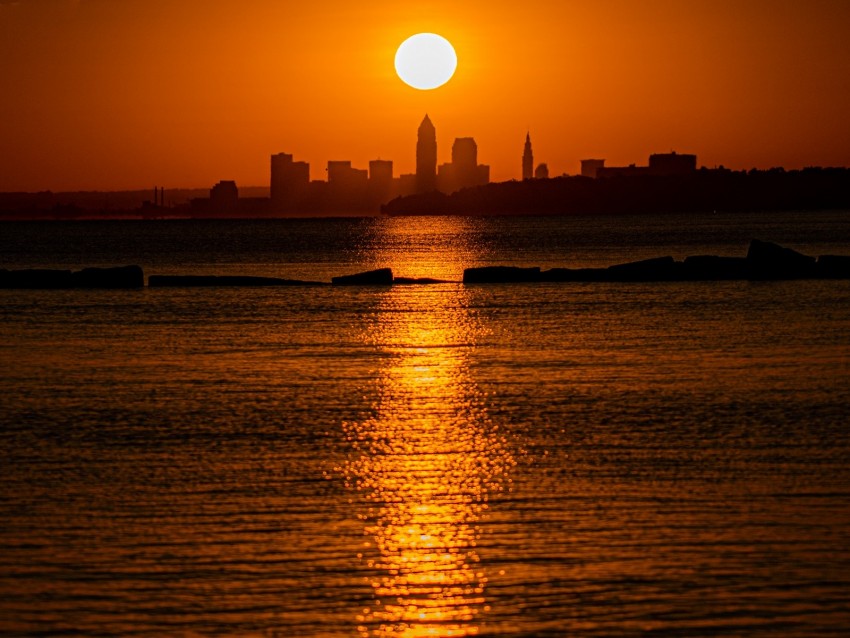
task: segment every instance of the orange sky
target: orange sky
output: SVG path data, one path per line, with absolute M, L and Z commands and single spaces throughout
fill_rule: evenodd
M 530 128 L 537 162 L 548 162 L 552 175 L 578 172 L 580 158 L 603 157 L 609 165 L 646 163 L 649 153 L 673 151 L 697 153 L 699 165 L 750 168 L 850 165 L 850 3 L 846 0 L 625 0 L 508 2 L 491 1 L 371 2 L 251 0 L 0 0 L 0 190 L 63 190 L 209 186 L 221 179 L 235 179 L 239 185 L 268 185 L 269 154 L 283 150 L 311 163 L 312 179 L 324 179 L 327 160 L 348 159 L 363 169 L 371 158 L 393 159 L 396 174 L 413 171 L 416 128 L 427 111 L 437 129 L 440 162 L 448 161 L 453 138 L 473 135 L 494 182 L 519 177 L 525 131 Z M 392 66 L 395 49 L 408 35 L 423 31 L 439 32 L 454 44 L 460 61 L 456 75 L 445 87 L 425 93 L 399 81 Z

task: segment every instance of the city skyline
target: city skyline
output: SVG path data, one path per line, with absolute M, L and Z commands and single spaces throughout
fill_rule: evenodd
M 493 214 L 547 214 L 606 213 L 633 210 L 633 197 L 664 209 L 673 201 L 683 210 L 718 207 L 732 210 L 744 205 L 760 210 L 768 201 L 776 210 L 797 206 L 801 209 L 844 206 L 846 201 L 839 193 L 850 169 L 838 167 L 808 167 L 802 171 L 776 167 L 766 170 L 734 171 L 725 166 L 698 166 L 696 154 L 675 151 L 650 153 L 646 164 L 613 165 L 600 158 L 581 159 L 579 174 L 551 175 L 546 162 L 536 163 L 530 131 L 526 131 L 524 143 L 514 158 L 521 171 L 520 179 L 490 181 L 491 166 L 478 163 L 478 145 L 473 137 L 455 137 L 451 147 L 451 161 L 441 163 L 436 126 L 426 112 L 417 129 L 415 148 L 409 150 L 415 161 L 414 172 L 396 174 L 394 159 L 370 159 L 365 169 L 346 159 L 327 159 L 323 179 L 312 179 L 311 165 L 292 152 L 271 153 L 267 185 L 239 185 L 227 175 L 208 188 L 153 187 L 153 199 L 139 195 L 150 190 L 0 193 L 0 210 L 7 216 L 24 215 L 51 218 L 125 215 L 245 218 L 279 216 L 406 214 L 489 214 L 481 205 L 489 199 Z M 647 189 L 642 194 L 621 192 L 625 184 L 617 178 L 636 178 L 626 189 Z M 607 183 L 598 188 L 582 186 L 576 181 L 591 178 Z M 512 183 L 529 187 L 519 191 L 497 190 Z M 683 200 L 678 194 L 684 190 L 694 192 Z M 667 180 L 659 191 L 656 178 Z M 476 187 L 498 187 L 486 193 Z M 714 192 L 708 199 L 698 193 Z
M 850 104 L 849 4 L 836 0 L 809 3 L 753 1 L 743 3 L 689 2 L 544 3 L 532 11 L 514 4 L 432 2 L 423 7 L 379 2 L 364 8 L 334 1 L 320 7 L 286 6 L 266 0 L 254 0 L 240 5 L 182 0 L 160 6 L 137 0 L 114 3 L 101 0 L 0 1 L 0 75 L 4 97 L 0 110 L 0 191 L 125 190 L 159 184 L 202 188 L 227 175 L 241 184 L 265 184 L 268 157 L 282 148 L 295 148 L 320 179 L 327 158 L 346 157 L 359 167 L 375 157 L 393 157 L 397 174 L 414 173 L 415 165 L 407 150 L 416 140 L 409 123 L 426 112 L 439 116 L 438 147 L 448 151 L 455 137 L 473 134 L 494 182 L 521 178 L 514 142 L 532 130 L 537 154 L 546 160 L 551 175 L 576 174 L 583 158 L 606 157 L 611 165 L 626 165 L 650 152 L 695 148 L 706 166 L 723 164 L 733 169 L 850 165 L 850 129 L 845 123 Z M 434 91 L 418 91 L 403 83 L 393 69 L 393 56 L 401 41 L 420 30 L 443 34 L 457 48 L 458 68 L 449 82 Z
M 295 160 L 295 154 L 283 152 L 273 154 L 271 158 L 269 184 L 269 210 L 275 212 L 289 212 L 325 210 L 352 210 L 375 211 L 382 205 L 397 197 L 437 191 L 448 194 L 467 187 L 489 184 L 490 166 L 478 164 L 477 145 L 473 137 L 457 137 L 451 146 L 451 162 L 438 163 L 439 157 L 435 126 L 426 113 L 417 130 L 415 153 L 416 168 L 413 173 L 394 174 L 394 160 L 381 158 L 369 160 L 367 169 L 355 167 L 351 160 L 327 160 L 325 169 L 326 179 L 312 179 L 309 162 Z M 229 205 L 227 197 L 217 198 L 214 189 L 224 183 L 236 185 L 234 180 L 226 180 L 216 185 L 211 193 L 211 206 L 222 209 Z
M 295 153 L 280 152 L 271 155 L 268 198 L 250 198 L 248 211 L 273 213 L 348 212 L 375 212 L 396 198 L 435 193 L 450 195 L 463 189 L 490 184 L 490 165 L 478 164 L 478 147 L 474 137 L 456 137 L 451 147 L 451 162 L 440 163 L 436 128 L 427 112 L 418 126 L 415 153 L 415 172 L 395 175 L 393 159 L 370 159 L 367 169 L 355 167 L 351 160 L 328 160 L 325 167 L 326 179 L 311 179 L 310 163 L 295 159 Z M 663 177 L 686 176 L 697 170 L 697 155 L 673 152 L 649 154 L 648 166 L 605 166 L 605 159 L 587 159 L 581 161 L 581 176 L 591 178 L 621 176 L 658 176 Z M 228 179 L 217 182 L 210 191 L 210 197 L 193 199 L 190 207 L 197 213 L 235 211 L 247 208 L 240 200 L 236 181 Z M 550 179 L 547 163 L 535 164 L 530 131 L 526 131 L 521 158 L 521 181 Z M 154 207 L 158 205 L 155 189 Z

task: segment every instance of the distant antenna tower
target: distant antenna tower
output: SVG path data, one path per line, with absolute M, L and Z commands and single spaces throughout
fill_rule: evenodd
M 164 187 L 154 186 L 154 198 L 153 202 L 155 206 L 161 207 L 165 207 L 164 192 Z

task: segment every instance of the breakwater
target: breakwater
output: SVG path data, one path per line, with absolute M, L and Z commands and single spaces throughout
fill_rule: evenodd
M 501 266 L 470 268 L 464 271 L 463 282 L 467 284 L 526 282 L 633 282 L 755 280 L 832 279 L 850 279 L 850 256 L 824 255 L 815 258 L 777 244 L 753 239 L 745 257 L 729 257 L 710 255 L 689 256 L 681 262 L 667 256 L 614 265 L 604 268 L 555 268 L 543 271 L 539 268 L 524 268 Z
M 635 282 L 826 279 L 850 279 L 850 256 L 838 255 L 809 256 L 775 243 L 752 239 L 746 256 L 736 257 L 709 255 L 694 255 L 677 262 L 671 255 L 612 265 L 604 268 L 553 268 L 545 271 L 538 267 L 486 266 L 465 269 L 462 282 L 466 284 L 493 284 L 547 282 Z M 450 283 L 459 283 L 441 279 L 397 277 L 389 267 L 374 270 L 337 276 L 329 282 L 237 275 L 152 275 L 146 279 L 148 288 L 301 286 L 378 286 Z M 141 266 L 130 265 L 108 268 L 85 268 L 79 271 L 48 269 L 0 270 L 0 289 L 139 289 L 145 287 L 145 277 Z

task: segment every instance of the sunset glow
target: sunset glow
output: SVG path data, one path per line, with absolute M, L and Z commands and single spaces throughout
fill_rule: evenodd
M 360 169 L 376 158 L 393 159 L 396 174 L 413 172 L 416 127 L 427 112 L 437 127 L 440 162 L 447 161 L 455 137 L 474 136 L 482 163 L 491 165 L 491 182 L 519 178 L 523 139 L 530 128 L 538 161 L 546 162 L 553 176 L 578 173 L 581 158 L 604 157 L 610 166 L 644 162 L 650 153 L 675 150 L 697 154 L 700 165 L 737 168 L 850 165 L 850 84 L 849 3 L 839 0 L 810 3 L 758 0 L 741 3 L 708 1 L 576 3 L 546 2 L 530 7 L 521 3 L 433 1 L 426 6 L 382 1 L 358 6 L 334 0 L 318 5 L 254 0 L 236 5 L 219 1 L 182 0 L 167 3 L 91 0 L 0 1 L 0 140 L 0 191 L 213 186 L 219 179 L 233 179 L 241 186 L 268 186 L 268 155 L 285 150 L 310 163 L 311 179 L 324 179 L 327 160 L 344 158 Z M 414 33 L 437 32 L 453 44 L 461 63 L 451 80 L 437 91 L 415 91 L 398 79 L 392 64 L 398 45 Z
M 277 0 L 0 0 L 0 463 L 0 636 L 68 635 L 147 638 L 172 635 L 397 638 L 567 636 L 847 636 L 850 625 L 850 104 L 850 0 L 624 0 L 288 2 Z

